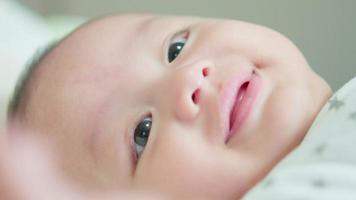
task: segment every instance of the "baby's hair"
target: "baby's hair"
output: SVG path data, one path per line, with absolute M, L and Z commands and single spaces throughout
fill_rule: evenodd
M 100 19 L 106 17 L 104 16 L 94 19 L 88 20 L 84 22 L 71 32 L 63 37 L 48 43 L 47 45 L 37 51 L 32 58 L 28 64 L 27 63 L 25 69 L 18 80 L 11 98 L 7 108 L 7 121 L 17 118 L 23 118 L 26 111 L 26 107 L 29 101 L 29 96 L 31 92 L 31 87 L 33 87 L 33 83 L 36 79 L 36 71 L 38 71 L 40 67 L 41 63 L 47 56 L 49 54 L 64 40 L 72 34 L 76 30 L 92 22 Z
M 31 83 L 34 78 L 35 71 L 37 71 L 41 63 L 44 59 L 57 45 L 59 41 L 52 41 L 46 46 L 38 50 L 27 65 L 25 69 L 22 73 L 16 84 L 15 88 L 7 108 L 7 119 L 10 120 L 14 118 L 21 117 L 28 102 L 28 94 L 31 87 Z

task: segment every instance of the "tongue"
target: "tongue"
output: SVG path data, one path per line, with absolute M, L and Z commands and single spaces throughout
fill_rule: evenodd
M 233 125 L 239 112 L 240 105 L 242 102 L 244 96 L 246 92 L 247 87 L 249 82 L 245 82 L 240 88 L 236 97 L 235 102 L 235 103 L 232 110 L 230 114 L 230 132 L 233 127 Z

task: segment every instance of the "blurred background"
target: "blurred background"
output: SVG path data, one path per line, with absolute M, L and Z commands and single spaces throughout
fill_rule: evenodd
M 300 0 L 296 1 L 280 0 L 270 0 L 266 1 L 256 0 L 221 0 L 217 1 L 201 0 L 99 0 L 0 0 L 0 113 L 0 120 L 3 119 L 5 108 L 15 82 L 27 62 L 36 51 L 53 39 L 62 37 L 84 21 L 93 17 L 113 12 L 144 11 L 166 14 L 196 15 L 237 19 L 261 24 L 272 28 L 287 36 L 301 49 L 312 68 L 329 82 L 334 91 L 340 87 L 348 80 L 356 75 L 356 66 L 355 62 L 356 52 L 356 0 Z

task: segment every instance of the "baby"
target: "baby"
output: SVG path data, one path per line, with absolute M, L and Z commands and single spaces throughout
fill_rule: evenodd
M 257 25 L 239 21 L 192 17 L 163 16 L 147 14 L 122 14 L 99 18 L 83 25 L 61 41 L 36 63 L 26 75 L 10 107 L 9 120 L 19 123 L 26 128 L 55 142 L 60 158 L 60 166 L 66 176 L 87 187 L 105 189 L 126 188 L 153 191 L 180 197 L 198 196 L 204 199 L 239 199 L 268 173 L 274 166 L 300 143 L 319 112 L 331 95 L 331 90 L 327 83 L 311 69 L 301 53 L 288 39 L 273 30 Z

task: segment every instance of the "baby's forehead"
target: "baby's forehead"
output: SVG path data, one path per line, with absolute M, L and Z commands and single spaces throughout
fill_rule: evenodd
M 139 31 L 142 26 L 158 16 L 147 14 L 127 14 L 123 15 L 112 15 L 93 20 L 83 25 L 65 38 L 47 55 L 43 59 L 39 65 L 36 79 L 37 85 L 32 97 L 32 102 L 39 104 L 46 96 L 59 96 L 62 90 L 73 91 L 72 84 L 83 82 L 95 84 L 97 79 L 102 78 L 104 74 L 114 74 L 107 71 L 119 69 L 111 66 L 120 66 L 124 65 L 124 55 L 126 50 L 125 46 L 131 45 L 129 40 L 136 39 L 132 37 L 134 33 Z
M 127 14 L 123 15 L 113 15 L 102 17 L 89 21 L 78 28 L 71 34 L 68 35 L 61 43 L 66 44 L 72 42 L 76 42 L 88 39 L 97 39 L 101 37 L 112 37 L 115 33 L 116 37 L 123 37 L 126 35 L 131 35 L 133 30 L 139 28 L 150 20 L 157 17 L 156 16 L 147 14 Z
M 147 21 L 151 19 L 159 17 L 158 16 L 158 15 L 142 13 L 128 13 L 126 14 L 117 14 L 105 16 L 93 19 L 94 20 L 89 21 L 76 30 L 76 32 L 80 33 L 90 31 L 98 31 L 98 28 L 101 28 L 113 26 L 119 26 L 122 31 L 123 32 L 127 31 L 127 28 L 129 28 L 133 26 L 137 26 L 140 23 L 146 23 L 143 21 Z
M 139 28 L 157 16 L 144 14 L 126 14 L 124 15 L 114 15 L 102 17 L 89 22 L 80 27 L 61 41 L 50 55 L 46 56 L 42 65 L 47 65 L 55 63 L 61 63 L 61 69 L 65 69 L 65 66 L 71 65 L 73 70 L 73 64 L 65 63 L 68 61 L 72 62 L 87 60 L 100 54 L 100 48 L 117 45 L 115 51 L 124 50 L 129 40 L 133 40 L 137 39 L 133 37 L 139 30 L 143 30 Z M 102 56 L 109 52 L 106 52 Z
M 201 18 L 191 17 L 161 16 L 146 14 L 127 14 L 125 15 L 114 15 L 100 18 L 87 23 L 80 27 L 60 42 L 58 46 L 41 62 L 41 67 L 38 85 L 34 99 L 35 104 L 54 104 L 46 96 L 52 96 L 54 100 L 71 95 L 79 95 L 80 89 L 73 87 L 79 85 L 99 85 L 99 82 L 114 80 L 126 80 L 128 76 L 134 75 L 133 71 L 139 68 L 143 68 L 147 65 L 154 64 L 148 62 L 157 62 L 162 53 L 162 43 L 166 37 L 168 32 L 174 32 L 188 24 L 201 20 Z M 150 55 L 149 59 L 145 59 Z
M 158 35 L 162 35 L 174 26 L 174 30 L 182 24 L 185 25 L 201 19 L 196 17 L 187 17 L 167 16 L 147 14 L 121 14 L 103 17 L 89 22 L 80 27 L 61 42 L 53 52 L 52 55 L 47 56 L 47 60 L 50 60 L 62 63 L 60 68 L 63 69 L 69 66 L 73 69 L 73 64 L 77 62 L 82 62 L 87 60 L 97 58 L 100 54 L 102 65 L 105 65 L 105 61 L 111 63 L 116 60 L 120 60 L 121 64 L 125 64 L 126 59 L 134 60 L 132 56 L 137 55 L 136 51 L 142 49 L 142 43 L 137 42 L 141 39 L 145 42 L 149 40 L 157 40 Z M 135 49 L 133 55 L 129 54 L 129 49 Z M 157 43 L 161 43 L 163 41 L 157 41 Z M 66 63 L 70 61 L 72 63 Z M 165 38 L 160 38 L 161 40 Z
M 200 17 L 194 16 L 182 16 L 166 15 L 162 15 L 147 13 L 126 13 L 124 14 L 118 14 L 101 17 L 93 20 L 83 25 L 79 28 L 72 34 L 67 38 L 71 38 L 77 36 L 81 38 L 99 33 L 107 34 L 111 32 L 112 33 L 116 34 L 116 37 L 125 37 L 125 35 L 134 35 L 134 32 L 140 32 L 148 30 L 144 28 L 148 28 L 156 29 L 156 31 L 161 31 L 175 25 L 180 24 L 185 24 L 192 23 L 208 19 Z M 97 37 L 100 36 L 105 37 L 105 35 L 96 35 Z M 106 36 L 111 36 L 110 34 Z

